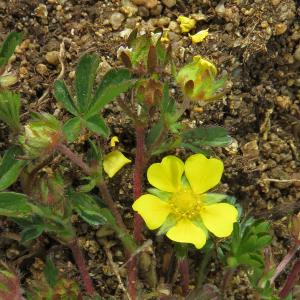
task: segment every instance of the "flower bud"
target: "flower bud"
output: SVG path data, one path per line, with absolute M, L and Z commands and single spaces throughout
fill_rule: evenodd
M 180 69 L 177 75 L 176 80 L 183 90 L 185 96 L 194 101 L 208 101 L 213 99 L 216 93 L 224 84 L 226 78 L 221 78 L 220 80 L 216 80 L 217 73 L 217 69 L 214 64 L 209 61 L 204 59 L 200 56 L 195 56 L 192 63 L 189 64 Z
M 34 119 L 25 126 L 25 130 L 24 134 L 20 138 L 20 142 L 24 149 L 27 155 L 31 158 L 37 158 L 51 153 L 57 144 L 62 140 L 63 136 L 61 129 L 61 124 L 56 118 L 49 114 L 45 113 L 41 114 L 35 114 Z

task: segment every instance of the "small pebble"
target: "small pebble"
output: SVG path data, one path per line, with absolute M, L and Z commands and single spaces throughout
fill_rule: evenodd
M 113 13 L 110 17 L 110 24 L 111 24 L 113 29 L 116 30 L 120 28 L 125 18 L 125 17 L 122 13 L 117 12 Z
M 162 0 L 162 3 L 169 8 L 171 8 L 175 6 L 176 4 L 176 0 Z
M 39 5 L 35 10 L 35 15 L 38 17 L 43 18 L 47 18 L 48 14 L 47 8 L 45 4 L 39 4 Z
M 36 67 L 36 72 L 41 75 L 43 75 L 47 74 L 48 70 L 47 66 L 44 64 L 38 64 Z
M 300 44 L 299 44 L 296 49 L 294 53 L 294 56 L 295 60 L 300 61 Z
M 150 9 L 155 7 L 156 5 L 157 7 L 158 1 L 156 0 L 132 0 L 133 3 L 140 6 L 146 6 L 147 8 L 151 8 Z
M 59 63 L 59 52 L 57 51 L 49 51 L 51 52 L 47 52 L 45 57 L 47 62 L 52 65 L 58 65 Z
M 153 16 L 160 16 L 162 12 L 163 6 L 160 4 L 159 4 L 150 10 L 150 14 Z
M 138 14 L 142 17 L 149 17 L 150 13 L 148 8 L 144 6 L 139 6 L 138 10 Z
M 274 34 L 277 35 L 281 35 L 285 33 L 287 29 L 287 25 L 284 23 L 279 23 L 275 25 L 274 30 Z

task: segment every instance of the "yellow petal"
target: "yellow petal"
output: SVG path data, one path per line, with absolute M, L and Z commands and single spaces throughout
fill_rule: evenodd
M 184 163 L 180 159 L 175 156 L 170 155 L 163 158 L 162 162 L 153 164 L 148 168 L 147 175 L 148 180 L 151 185 L 163 191 L 170 192 L 175 192 L 179 190 L 181 185 L 181 178 L 184 171 Z
M 204 155 L 200 154 L 196 154 L 191 156 L 186 160 L 185 165 L 185 174 L 191 186 L 194 193 L 197 194 L 201 194 L 207 191 L 215 186 L 219 183 L 222 176 L 223 170 L 224 168 L 223 163 L 221 160 L 213 158 L 208 159 Z
M 190 220 L 186 219 L 181 219 L 177 224 L 170 229 L 166 234 L 168 238 L 174 241 L 184 243 L 190 243 L 194 244 L 197 249 L 201 248 L 205 245 L 206 241 L 206 235 L 202 229 L 191 222 Z
M 119 140 L 117 136 L 113 136 L 110 141 L 110 147 L 115 147 L 118 142 L 119 144 Z
M 196 20 L 187 17 L 181 16 L 180 15 L 177 19 L 178 23 L 180 23 L 181 32 L 184 33 L 188 32 L 196 26 Z
M 149 229 L 153 230 L 158 228 L 163 224 L 170 212 L 170 208 L 167 202 L 165 201 L 160 200 L 159 198 L 155 196 L 150 194 L 145 194 L 147 195 L 143 195 L 136 200 L 133 205 L 133 210 L 137 212 L 141 215 Z
M 208 29 L 204 29 L 206 30 L 202 30 L 197 33 L 193 35 L 189 35 L 189 36 L 191 39 L 193 44 L 199 43 L 203 41 L 208 35 Z
M 105 156 L 103 162 L 104 171 L 107 173 L 110 178 L 114 176 L 124 165 L 131 162 L 132 161 L 128 159 L 120 152 L 121 151 L 115 150 Z
M 234 206 L 227 203 L 221 203 L 217 204 L 207 205 L 201 208 L 200 214 L 203 222 L 206 228 L 218 237 L 225 237 L 229 236 L 232 232 L 233 228 L 233 223 L 237 222 L 238 211 Z

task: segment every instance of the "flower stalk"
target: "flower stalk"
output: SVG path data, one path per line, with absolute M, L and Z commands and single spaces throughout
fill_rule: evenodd
M 68 243 L 68 245 L 72 252 L 74 259 L 79 270 L 85 289 L 88 295 L 92 297 L 96 295 L 96 294 L 93 283 L 89 274 L 85 263 L 85 259 L 83 255 L 82 251 L 78 243 L 77 239 L 74 239 Z
M 280 292 L 279 295 L 281 299 L 285 299 L 289 294 L 297 281 L 298 281 L 300 272 L 300 260 L 297 260 L 293 266 L 291 271 L 290 274 L 289 274 L 284 286 Z
M 136 126 L 136 147 L 135 164 L 133 178 L 133 187 L 134 201 L 139 198 L 142 194 L 142 183 L 143 173 L 145 165 L 145 130 L 143 126 Z M 137 257 L 135 257 L 129 262 L 128 273 L 128 284 L 129 294 L 132 299 L 136 299 L 136 292 L 137 270 Z M 137 243 L 141 243 L 142 239 L 142 235 L 143 221 L 141 217 L 137 212 L 134 215 L 134 233 L 133 231 L 134 238 Z

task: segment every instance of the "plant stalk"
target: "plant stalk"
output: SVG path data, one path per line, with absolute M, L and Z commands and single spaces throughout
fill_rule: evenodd
M 115 230 L 122 242 L 127 251 L 131 253 L 135 250 L 136 246 L 134 242 L 130 237 L 127 230 L 126 226 L 123 221 L 122 217 L 118 210 L 112 197 L 105 183 L 106 182 L 100 182 L 96 185 L 99 189 L 103 199 L 105 203 L 112 213 L 115 219 L 118 226 L 113 226 L 114 231 Z M 93 174 L 92 169 L 82 160 L 80 156 L 73 152 L 66 146 L 62 144 L 58 144 L 56 147 L 57 150 L 72 161 L 76 165 L 81 168 L 84 173 L 90 176 L 94 175 Z
M 96 294 L 93 283 L 88 272 L 85 262 L 85 258 L 84 257 L 81 249 L 76 238 L 68 243 L 68 245 L 72 252 L 75 261 L 80 273 L 85 289 L 88 295 L 92 297 L 96 295 Z
M 142 194 L 142 181 L 143 173 L 145 165 L 145 130 L 143 126 L 138 126 L 137 124 L 136 129 L 136 148 L 135 163 L 133 179 L 133 187 L 134 201 L 139 198 Z M 136 300 L 136 292 L 137 270 L 137 255 L 129 262 L 128 269 L 128 291 L 130 296 L 132 300 Z M 134 217 L 134 230 L 133 234 L 136 242 L 139 243 L 142 241 L 142 234 L 143 222 L 141 216 L 135 212 Z
M 297 281 L 298 281 L 299 277 L 300 269 L 300 260 L 297 260 L 293 266 L 291 271 L 287 278 L 287 279 L 284 286 L 280 292 L 279 295 L 281 299 L 285 299 L 289 294 Z
M 282 273 L 287 266 L 295 255 L 299 249 L 300 248 L 300 244 L 298 243 L 296 243 L 289 251 L 279 264 L 276 269 L 274 274 L 270 280 L 270 283 L 273 284 L 278 276 Z
M 181 282 L 183 294 L 185 296 L 187 296 L 189 292 L 189 268 L 188 259 L 186 256 L 185 258 L 179 259 L 178 262 L 178 269 L 182 279 Z

